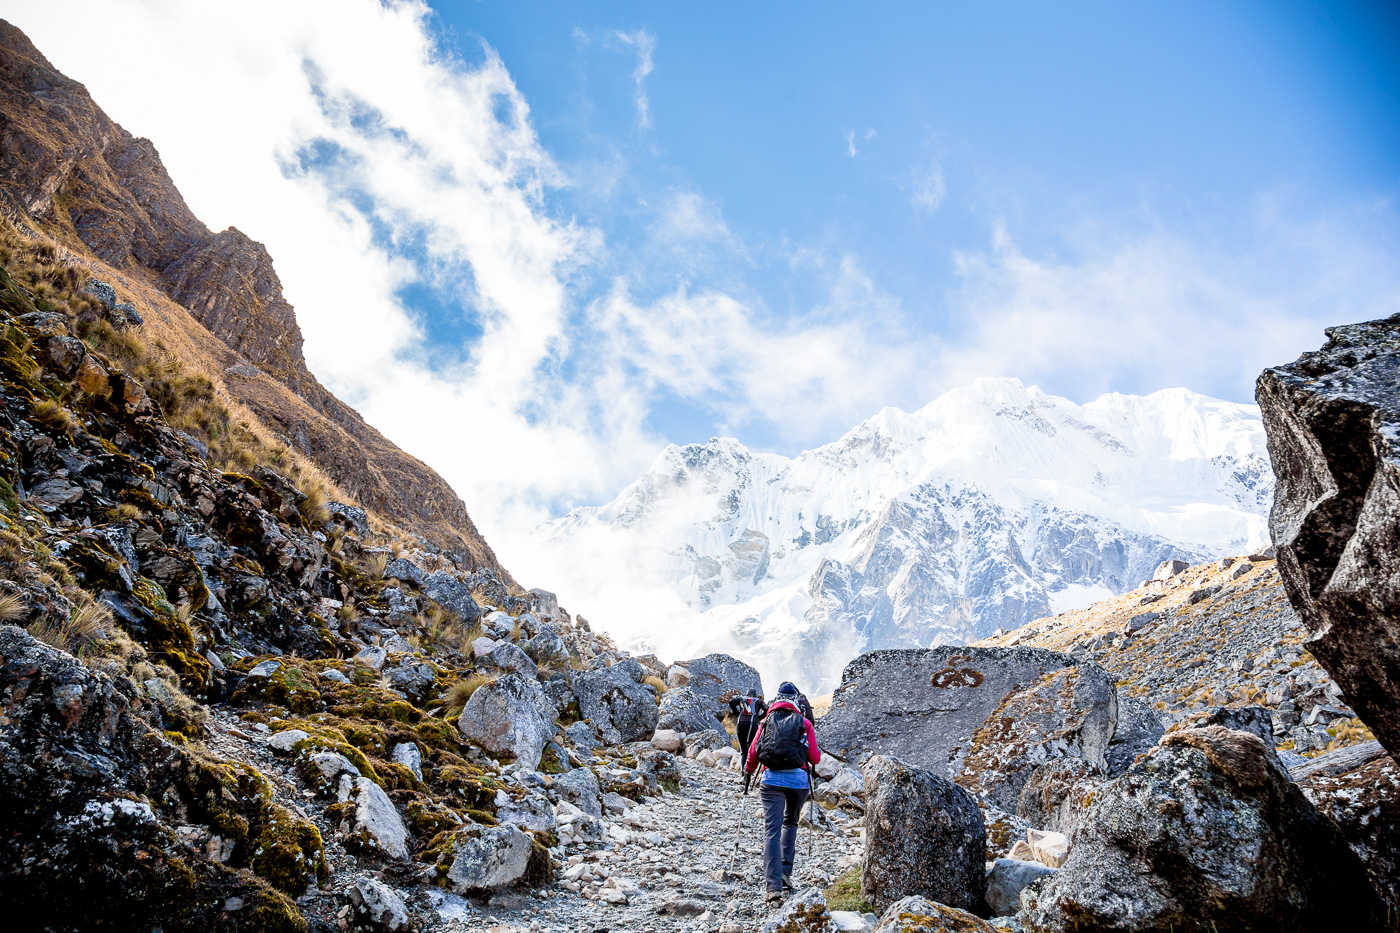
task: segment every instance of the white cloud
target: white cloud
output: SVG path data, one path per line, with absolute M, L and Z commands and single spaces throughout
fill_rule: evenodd
M 854 131 L 848 131 L 846 135 L 847 149 L 848 158 L 855 159 L 859 151 L 855 144 L 856 135 Z
M 932 214 L 941 206 L 946 194 L 946 183 L 941 166 L 936 162 L 931 162 L 925 169 L 915 171 L 911 203 L 917 208 Z
M 645 87 L 645 81 L 654 69 L 653 54 L 656 43 L 655 35 L 643 28 L 631 33 L 619 31 L 615 33 L 617 39 L 636 51 L 637 63 L 633 73 L 633 78 L 635 85 L 635 100 L 639 122 L 642 127 L 650 127 L 652 122 L 648 96 Z

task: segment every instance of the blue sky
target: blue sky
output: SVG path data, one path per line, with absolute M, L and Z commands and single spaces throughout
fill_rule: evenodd
M 1011 375 L 1082 403 L 1106 391 L 1140 393 L 1176 386 L 1247 402 L 1258 371 L 1320 344 L 1324 326 L 1400 311 L 1397 193 L 1400 176 L 1400 25 L 1393 5 L 1351 3 L 652 4 L 312 0 L 214 5 L 160 0 L 9 0 L 0 10 L 130 132 L 151 138 L 192 209 L 215 230 L 233 224 L 267 245 L 302 326 L 311 370 L 389 436 L 449 478 L 509 567 L 528 565 L 530 527 L 573 506 L 605 501 L 644 470 L 662 447 L 730 433 L 754 448 L 789 454 L 830 441 L 887 404 L 912 409 L 980 375 Z M 93 48 L 122 48 L 119 69 Z
M 899 300 L 910 326 L 952 336 L 965 326 L 956 253 L 985 250 L 1001 224 L 1028 256 L 1080 261 L 1115 241 L 1166 232 L 1218 257 L 1240 256 L 1262 276 L 1277 274 L 1270 255 L 1288 251 L 1259 225 L 1261 209 L 1303 226 L 1320 221 L 1358 224 L 1394 246 L 1393 200 L 1400 175 L 1400 111 L 1396 100 L 1400 20 L 1393 5 L 1300 3 L 1060 4 L 775 4 L 725 13 L 692 4 L 436 4 L 440 29 L 471 59 L 479 41 L 498 51 L 527 101 L 539 138 L 573 183 L 557 192 L 557 207 L 604 230 L 610 245 L 606 273 L 628 272 L 654 297 L 681 282 L 717 284 L 747 296 L 771 318 L 800 321 L 822 302 L 826 279 L 791 258 L 795 252 L 854 257 L 882 292 Z M 653 248 L 657 214 L 675 194 L 693 195 L 732 238 L 732 248 L 697 248 L 680 256 Z M 1096 378 L 1075 372 L 1039 376 L 1045 388 L 1083 400 L 1109 388 L 1139 393 L 1186 381 L 1171 371 L 1130 369 Z M 703 438 L 717 428 L 704 402 L 664 397 L 649 422 L 673 439 Z M 1204 393 L 1249 401 L 1259 361 L 1249 358 L 1186 383 Z M 748 423 L 745 439 L 760 446 L 799 447 L 770 425 Z M 889 403 L 921 405 L 912 385 Z M 636 64 L 645 53 L 652 67 L 638 85 Z

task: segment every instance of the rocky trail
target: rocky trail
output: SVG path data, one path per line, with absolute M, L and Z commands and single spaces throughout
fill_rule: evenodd
M 407 921 L 421 931 L 467 931 L 598 933 L 602 931 L 727 931 L 755 930 L 767 915 L 763 901 L 761 806 L 756 788 L 743 795 L 741 773 L 726 765 L 714 766 L 678 754 L 675 761 L 680 777 L 677 789 L 635 802 L 615 794 L 605 795 L 597 825 L 599 839 L 560 847 L 555 880 L 545 887 L 467 898 L 435 888 L 414 886 L 403 900 Z M 272 741 L 277 734 L 264 724 L 250 725 L 224 713 L 211 717 L 206 745 L 224 758 L 250 762 L 271 779 L 277 801 L 315 824 L 325 840 L 325 856 L 333 881 L 296 899 L 308 918 L 344 929 L 357 919 L 351 891 L 367 879 L 392 884 L 403 881 L 398 872 L 378 870 L 347 850 L 327 802 L 304 785 L 291 758 Z M 805 816 L 802 822 L 796 878 L 801 887 L 827 888 L 836 877 L 859 865 L 862 848 L 860 813 L 819 807 L 815 829 Z M 585 763 L 603 769 L 614 763 L 608 756 Z

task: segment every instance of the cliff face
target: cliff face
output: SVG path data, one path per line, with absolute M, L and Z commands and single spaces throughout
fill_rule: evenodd
M 68 246 L 99 277 L 118 283 L 131 296 L 146 299 L 143 311 L 162 340 L 199 358 L 191 361 L 274 432 L 315 462 L 347 493 L 388 520 L 509 579 L 451 487 L 427 466 L 395 446 L 321 385 L 306 367 L 300 330 L 267 250 L 234 227 L 214 234 L 191 213 L 149 140 L 135 138 L 107 117 L 80 84 L 58 73 L 17 28 L 0 20 L 0 200 L 18 223 L 38 229 Z

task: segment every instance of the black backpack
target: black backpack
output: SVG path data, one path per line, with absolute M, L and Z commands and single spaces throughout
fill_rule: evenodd
M 771 771 L 790 770 L 804 767 L 808 762 L 808 747 L 806 733 L 806 720 L 799 711 L 787 709 L 780 709 L 769 713 L 763 722 L 758 742 L 758 760 Z

